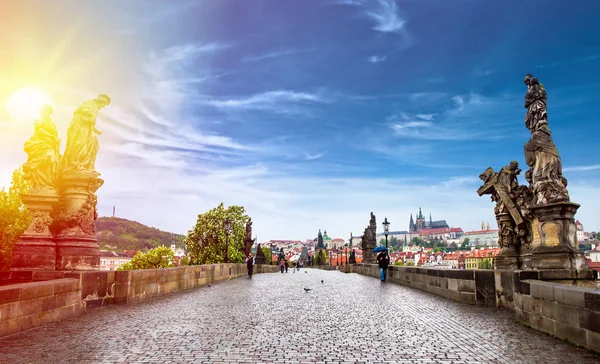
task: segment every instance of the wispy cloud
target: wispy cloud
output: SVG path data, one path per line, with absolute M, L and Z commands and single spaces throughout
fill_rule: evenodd
M 563 168 L 563 171 L 566 172 L 576 172 L 585 171 L 600 170 L 600 164 L 596 164 L 594 165 L 589 165 L 579 166 L 567 167 Z
M 384 56 L 376 55 L 372 55 L 374 56 L 370 56 L 367 60 L 372 63 L 376 63 L 381 62 L 386 60 L 386 57 Z
M 325 155 L 326 153 L 327 152 L 323 152 L 316 154 L 312 155 L 307 153 L 306 156 L 306 160 L 315 160 L 319 159 Z
M 405 21 L 400 16 L 398 7 L 395 0 L 377 0 L 377 6 L 367 11 L 366 14 L 374 20 L 376 25 L 372 28 L 383 33 L 394 32 L 400 32 L 404 29 Z
M 431 121 L 434 118 L 435 114 L 416 114 L 416 118 L 417 116 L 419 119 Z
M 220 100 L 215 99 L 205 101 L 206 104 L 220 109 L 241 110 L 245 109 L 266 110 L 278 113 L 293 113 L 298 112 L 297 106 L 303 104 L 320 103 L 329 102 L 326 98 L 320 94 L 314 93 L 300 92 L 285 90 L 278 90 L 276 91 L 270 91 L 245 97 Z
M 318 48 L 309 48 L 307 49 L 285 49 L 268 52 L 263 54 L 244 57 L 243 60 L 245 62 L 256 62 L 271 59 L 277 58 L 290 55 L 297 54 L 313 52 L 318 50 Z
M 556 62 L 537 66 L 537 68 L 548 68 L 562 66 L 571 64 L 578 63 L 593 61 L 600 60 L 600 55 L 589 55 L 591 56 L 587 56 L 560 62 Z

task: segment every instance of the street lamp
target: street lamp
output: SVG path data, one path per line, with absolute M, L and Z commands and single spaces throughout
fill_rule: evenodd
M 389 228 L 390 222 L 388 222 L 387 217 L 384 220 L 384 222 L 382 224 L 384 228 L 384 231 L 386 243 L 386 248 L 388 248 L 388 240 Z
M 229 234 L 231 231 L 231 222 L 228 216 L 225 221 L 223 223 L 223 228 L 225 232 L 226 236 L 226 244 L 224 258 L 225 256 L 225 263 L 228 263 L 228 238 Z

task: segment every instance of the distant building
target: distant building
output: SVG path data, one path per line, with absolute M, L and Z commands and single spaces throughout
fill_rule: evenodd
M 465 265 L 466 269 L 493 269 L 496 255 L 500 252 L 501 248 L 494 248 L 492 249 L 486 248 L 484 249 L 474 249 L 465 256 Z
M 585 240 L 586 238 L 584 231 L 583 225 L 577 220 L 576 219 L 577 234 L 577 238 L 578 242 L 581 242 Z
M 130 255 L 124 252 L 117 252 L 101 250 L 100 253 L 100 270 L 109 271 L 113 271 L 120 267 L 124 264 L 130 261 L 132 258 Z
M 478 230 L 474 231 L 465 232 L 463 236 L 461 241 L 464 241 L 467 237 L 469 240 L 469 246 L 476 246 L 478 245 L 483 246 L 497 246 L 498 242 L 498 230 Z
M 412 214 L 410 215 L 409 228 L 409 233 L 417 233 L 421 230 L 426 229 L 449 228 L 449 227 L 445 220 L 433 221 L 430 213 L 429 220 L 430 221 L 426 221 L 422 213 L 421 207 L 419 208 L 419 212 L 416 219 L 416 223 L 413 219 Z

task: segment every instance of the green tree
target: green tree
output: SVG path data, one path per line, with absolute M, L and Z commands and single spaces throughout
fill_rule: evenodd
M 324 249 L 320 249 L 315 256 L 314 263 L 316 266 L 319 262 L 323 265 L 326 265 L 328 261 L 327 251 Z M 319 255 L 321 258 L 321 260 L 319 260 Z
M 184 256 L 180 259 L 179 264 L 181 266 L 185 266 L 189 265 L 189 258 L 186 256 Z
M 405 264 L 408 266 L 414 266 L 414 261 L 410 260 Z
M 21 194 L 26 193 L 29 188 L 29 184 L 23 179 L 23 170 L 20 168 L 13 172 L 11 184 L 7 191 L 4 187 L 0 192 L 0 270 L 6 270 L 10 268 L 13 250 L 15 244 L 28 227 L 31 221 L 31 216 L 28 210 L 21 200 Z
M 174 253 L 170 248 L 162 246 L 149 250 L 146 254 L 139 252 L 128 262 L 117 269 L 120 270 L 136 270 L 145 269 L 168 268 L 174 266 L 173 262 L 175 258 Z
M 397 261 L 393 263 L 393 265 L 398 266 L 404 266 L 404 262 L 400 259 L 397 260 Z
M 261 246 L 261 250 L 262 250 L 264 255 L 266 259 L 266 264 L 270 264 L 269 265 L 273 264 L 272 261 L 272 254 L 270 248 L 266 246 Z
M 381 238 L 379 242 L 379 246 L 380 245 L 384 246 L 385 244 L 385 238 Z
M 463 242 L 461 244 L 460 249 L 463 249 L 464 250 L 469 248 L 469 244 L 470 242 L 469 238 L 465 238 Z
M 224 262 L 224 257 L 226 245 L 226 236 L 223 226 L 223 222 L 229 217 L 232 231 L 229 235 L 228 254 L 229 262 L 243 262 L 244 260 L 242 249 L 245 232 L 245 224 L 248 219 L 244 207 L 235 205 L 225 208 L 223 202 L 221 204 L 209 211 L 199 215 L 194 229 L 189 231 L 185 240 L 185 244 L 190 255 L 190 264 L 196 265 L 203 264 L 212 264 Z
M 415 237 L 411 239 L 411 243 L 412 241 L 413 245 L 422 246 L 426 246 L 426 244 L 424 240 L 422 238 L 418 237 Z

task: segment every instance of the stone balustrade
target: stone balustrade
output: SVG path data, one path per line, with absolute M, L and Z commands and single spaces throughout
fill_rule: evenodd
M 59 320 L 79 315 L 88 310 L 116 303 L 133 303 L 179 291 L 208 285 L 247 275 L 246 264 L 223 264 L 129 271 L 30 271 L 0 272 L 0 337 Z M 279 267 L 267 265 L 256 265 L 253 273 L 264 273 L 279 272 Z
M 557 283 L 532 280 L 525 280 L 516 288 L 514 296 L 514 307 L 516 319 L 521 322 L 535 329 L 596 351 L 600 353 L 600 291 Z

